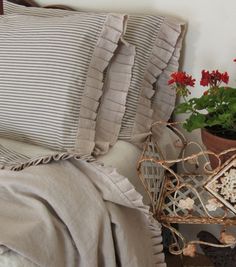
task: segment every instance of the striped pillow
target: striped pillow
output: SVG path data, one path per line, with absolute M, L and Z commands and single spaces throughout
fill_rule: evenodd
M 0 17 L 0 136 L 28 142 L 58 150 L 75 150 L 82 154 L 90 154 L 94 148 L 95 124 L 99 99 L 102 93 L 104 71 L 109 64 L 123 31 L 125 19 L 124 15 L 112 14 L 97 14 L 85 13 L 78 15 L 70 12 L 70 15 L 61 17 L 39 17 L 20 15 L 4 15 Z
M 168 17 L 149 15 L 145 16 L 135 15 L 130 15 L 127 24 L 127 28 L 124 37 L 129 43 L 120 43 L 115 55 L 110 64 L 107 72 L 100 106 L 98 112 L 96 127 L 96 134 L 95 138 L 96 144 L 94 154 L 106 153 L 110 145 L 114 144 L 117 139 L 132 141 L 135 143 L 140 144 L 150 131 L 151 124 L 155 121 L 161 120 L 168 121 L 175 105 L 175 92 L 168 87 L 167 82 L 170 73 L 178 69 L 178 64 L 184 31 L 185 26 L 183 22 Z M 5 13 L 13 13 L 30 14 L 40 16 L 59 16 L 70 13 L 72 11 L 54 10 L 39 8 L 27 8 L 4 1 Z M 156 138 L 159 139 L 163 132 L 163 127 L 154 128 Z M 78 12 L 80 15 L 84 12 Z
M 130 15 L 127 24 L 127 28 L 124 37 L 130 44 L 135 46 L 135 56 L 130 85 L 127 91 L 122 90 L 122 79 L 120 76 L 115 82 L 113 71 L 117 69 L 125 69 L 126 64 L 123 60 L 134 53 L 131 48 L 124 45 L 120 53 L 116 53 L 111 66 L 106 75 L 106 82 L 109 83 L 108 90 L 103 94 L 101 107 L 98 114 L 96 130 L 97 155 L 102 151 L 106 151 L 108 145 L 113 144 L 118 139 L 130 141 L 139 145 L 146 138 L 150 131 L 151 126 L 154 121 L 162 120 L 167 121 L 170 117 L 175 105 L 175 92 L 168 85 L 168 81 L 170 73 L 177 70 L 184 29 L 184 23 L 166 17 L 150 15 L 143 16 L 139 15 Z M 159 127 L 155 132 L 157 138 L 161 136 L 163 130 Z M 114 123 L 119 121 L 120 128 L 116 129 Z M 122 98 L 118 95 L 118 91 L 123 94 Z M 127 99 L 124 107 L 123 105 L 123 99 Z

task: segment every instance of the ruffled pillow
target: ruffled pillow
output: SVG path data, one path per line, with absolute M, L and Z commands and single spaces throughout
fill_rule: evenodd
M 58 17 L 52 16 L 32 16 L 15 14 L 14 7 L 22 14 L 32 8 L 21 7 L 5 1 L 5 15 L 0 17 L 0 65 L 2 69 L 0 79 L 0 136 L 48 147 L 55 150 L 66 151 L 70 150 L 85 154 L 91 154 L 95 144 L 95 127 L 99 100 L 102 94 L 104 76 L 104 72 L 113 56 L 125 28 L 126 16 L 117 14 L 103 14 L 67 12 Z M 44 10 L 53 12 L 54 10 Z

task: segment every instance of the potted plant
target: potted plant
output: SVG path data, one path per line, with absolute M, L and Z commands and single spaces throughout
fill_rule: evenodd
M 191 94 L 189 87 L 194 87 L 196 80 L 192 78 L 192 76 L 184 72 L 176 72 L 171 74 L 171 78 L 168 83 L 176 89 L 177 95 L 182 96 L 184 101 L 176 106 L 175 112 L 179 114 L 182 113 L 190 114 L 182 126 L 189 132 L 199 128 L 201 129 L 202 140 L 207 149 L 217 154 L 225 150 L 236 147 L 236 88 L 227 86 L 229 80 L 229 76 L 227 72 L 222 73 L 217 70 L 211 72 L 203 70 L 200 82 L 201 86 L 208 87 L 206 91 L 198 98 L 191 98 L 187 97 Z M 218 162 L 215 157 L 210 157 L 211 164 L 213 168 L 217 166 Z M 230 153 L 222 157 L 222 161 L 225 161 L 231 155 Z

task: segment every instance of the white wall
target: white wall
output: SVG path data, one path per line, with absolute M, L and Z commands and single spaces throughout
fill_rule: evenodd
M 138 13 L 161 13 L 181 18 L 188 23 L 188 30 L 185 41 L 184 62 L 183 66 L 185 70 L 191 72 L 194 76 L 198 76 L 202 68 L 217 68 L 228 71 L 234 75 L 236 72 L 236 65 L 233 65 L 232 60 L 236 55 L 236 33 L 235 29 L 236 23 L 236 0 L 200 0 L 196 1 L 190 0 L 118 0 L 120 1 L 107 0 L 37 0 L 40 4 L 45 5 L 54 3 L 63 3 L 82 10 L 91 10 L 114 11 Z
M 184 55 L 182 68 L 189 73 L 191 73 L 194 77 L 199 78 L 202 69 L 212 70 L 217 69 L 224 71 L 228 71 L 231 77 L 230 83 L 236 85 L 236 64 L 232 62 L 236 55 L 236 0 L 199 0 L 197 1 L 189 0 L 103 0 L 39 0 L 37 1 L 43 5 L 55 3 L 63 3 L 82 10 L 118 11 L 122 12 L 139 13 L 159 13 L 169 15 L 180 18 L 188 23 L 188 28 L 184 44 Z M 198 228 L 194 227 L 186 226 L 183 228 L 190 238 L 194 237 L 194 232 L 198 231 L 201 227 Z M 204 90 L 203 88 L 195 88 L 191 96 L 196 96 L 201 95 Z M 199 135 L 197 131 L 191 137 L 199 140 Z M 208 229 L 215 233 L 216 227 L 209 226 Z M 182 116 L 177 119 L 182 119 Z

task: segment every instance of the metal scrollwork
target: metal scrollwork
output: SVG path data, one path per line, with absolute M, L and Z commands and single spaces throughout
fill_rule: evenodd
M 172 223 L 193 224 L 219 224 L 225 226 L 236 225 L 236 148 L 229 149 L 219 154 L 204 149 L 196 142 L 190 141 L 189 143 L 177 127 L 179 123 L 156 122 L 153 126 L 154 127 L 160 124 L 165 124 L 173 130 L 178 136 L 181 141 L 182 145 L 176 143 L 176 147 L 181 147 L 181 152 L 179 158 L 170 160 L 163 158 L 163 154 L 158 143 L 153 140 L 152 135 L 148 137 L 147 141 L 137 167 L 139 176 L 149 196 L 153 213 L 155 218 L 171 231 L 174 237 L 174 242 L 169 248 L 171 253 L 176 255 L 193 252 L 193 248 L 196 244 L 205 245 L 221 248 L 236 245 L 236 241 L 228 244 L 216 244 L 199 240 L 187 242 L 180 232 L 171 226 Z M 218 163 L 216 168 L 212 169 L 208 157 L 209 155 L 214 156 Z M 223 164 L 221 160 L 222 155 L 233 152 L 233 156 Z M 175 164 L 175 169 L 169 166 Z M 193 147 L 196 152 L 192 153 Z

